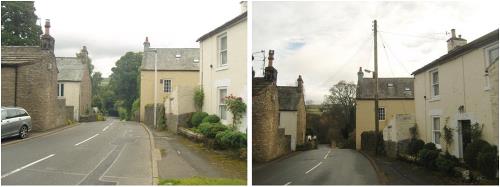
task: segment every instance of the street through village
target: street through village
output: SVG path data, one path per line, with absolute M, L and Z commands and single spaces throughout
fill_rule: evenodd
M 17 143 L 2 145 L 1 157 L 2 161 L 1 170 L 1 184 L 6 185 L 107 185 L 113 184 L 120 185 L 136 184 L 141 185 L 152 185 L 151 151 L 149 138 L 146 130 L 138 122 L 124 122 L 114 118 L 109 118 L 105 121 L 85 123 L 45 136 L 25 140 Z
M 308 151 L 300 152 L 289 157 L 259 166 L 253 170 L 253 184 L 258 185 L 375 185 L 379 184 L 376 172 L 369 161 L 363 155 L 356 151 L 351 149 L 333 149 L 326 145 L 319 145 L 318 149 Z

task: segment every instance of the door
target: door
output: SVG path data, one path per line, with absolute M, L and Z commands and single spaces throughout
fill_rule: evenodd
M 459 154 L 460 158 L 463 158 L 463 152 L 464 152 L 466 147 L 472 142 L 471 133 L 471 121 L 469 120 L 459 120 L 458 123 L 458 128 L 459 138 L 458 136 Z

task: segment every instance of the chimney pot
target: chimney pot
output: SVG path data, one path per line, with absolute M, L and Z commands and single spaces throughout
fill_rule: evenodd
M 452 38 L 456 38 L 456 36 L 455 29 L 451 29 Z
M 45 26 L 44 25 L 45 29 L 45 33 L 46 35 L 50 35 L 50 27 L 51 27 L 50 23 L 50 19 L 46 19 Z
M 268 67 L 272 67 L 273 66 L 274 54 L 274 50 L 269 50 L 268 61 Z

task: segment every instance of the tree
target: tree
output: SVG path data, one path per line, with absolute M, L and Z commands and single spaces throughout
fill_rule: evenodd
M 40 35 L 42 34 L 42 30 L 40 26 L 36 24 L 38 18 L 35 12 L 34 1 L 1 1 L 1 46 L 38 46 L 40 43 Z
M 348 135 L 355 127 L 355 107 L 356 85 L 353 83 L 348 83 L 345 81 L 340 81 L 329 90 L 331 94 L 325 96 L 325 100 L 322 107 L 322 110 L 328 113 L 333 116 L 341 117 L 340 121 L 344 124 L 342 131 L 342 133 L 346 139 Z
M 94 72 L 91 78 L 92 92 L 92 94 L 93 96 L 98 95 L 99 90 L 99 86 L 102 80 L 103 80 L 102 75 L 100 72 Z
M 112 69 L 112 73 L 110 77 L 109 88 L 112 93 L 114 93 L 114 103 L 113 107 L 114 111 L 118 111 L 118 108 L 122 108 L 126 110 L 125 114 L 132 115 L 131 109 L 133 102 L 139 97 L 138 80 L 140 73 L 139 69 L 141 65 L 142 59 L 142 53 L 128 52 L 118 60 L 115 65 Z

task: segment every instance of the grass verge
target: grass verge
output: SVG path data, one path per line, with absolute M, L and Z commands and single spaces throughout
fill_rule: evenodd
M 174 179 L 160 179 L 159 185 L 245 185 L 248 183 L 244 180 L 238 179 L 218 178 L 195 177 L 194 177 L 190 177 L 192 178 Z

